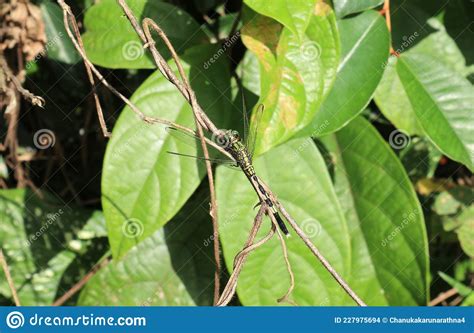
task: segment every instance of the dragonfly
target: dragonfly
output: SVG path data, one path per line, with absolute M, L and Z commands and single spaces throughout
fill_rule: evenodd
M 276 221 L 281 231 L 287 236 L 290 234 L 284 222 L 276 208 L 276 204 L 262 184 L 264 184 L 257 175 L 252 162 L 253 152 L 255 145 L 256 134 L 259 120 L 264 110 L 264 105 L 260 104 L 256 110 L 254 119 L 256 120 L 254 128 L 253 135 L 247 135 L 246 140 L 242 140 L 238 131 L 229 129 L 220 130 L 220 134 L 213 136 L 213 140 L 222 148 L 233 157 L 237 165 L 243 172 L 249 180 L 257 194 L 261 194 L 265 202 Z M 222 160 L 194 156 L 172 152 L 167 152 L 176 155 L 197 158 L 203 160 L 208 160 L 212 162 L 222 162 Z M 185 133 L 174 127 L 168 127 L 168 132 L 177 138 L 179 132 L 189 137 L 190 133 Z M 247 133 L 248 123 L 248 119 L 244 111 L 244 133 Z M 195 135 L 193 139 L 198 139 Z M 231 163 L 233 161 L 225 161 Z

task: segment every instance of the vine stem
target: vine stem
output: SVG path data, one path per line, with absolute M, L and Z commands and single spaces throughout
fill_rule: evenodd
M 305 244 L 326 269 L 333 277 L 349 296 L 360 306 L 367 306 L 357 294 L 352 289 L 348 284 L 337 272 L 311 241 L 310 239 L 303 231 L 280 203 L 278 203 L 280 210 L 292 227 Z
M 151 35 L 150 28 L 156 31 L 169 50 L 176 65 L 181 78 L 182 83 L 186 89 L 193 113 L 198 134 L 205 158 L 205 162 L 209 185 L 211 202 L 210 205 L 210 212 L 213 228 L 213 245 L 215 265 L 216 265 L 214 277 L 214 299 L 213 304 L 216 305 L 219 299 L 220 287 L 220 278 L 221 266 L 219 240 L 217 212 L 217 203 L 215 191 L 214 179 L 208 149 L 202 127 L 199 119 L 200 116 L 197 110 L 200 109 L 196 106 L 197 100 L 193 90 L 175 49 L 162 29 L 152 20 L 146 17 L 142 22 L 145 35 L 147 41 L 146 45 L 150 45 L 154 46 L 155 43 Z
M 1 264 L 3 270 L 9 287 L 13 297 L 16 306 L 20 306 L 21 304 L 12 278 L 8 264 L 4 255 L 3 250 L 4 249 L 0 248 L 0 266 Z
M 59 298 L 51 305 L 55 306 L 60 306 L 62 305 L 79 291 L 99 270 L 108 265 L 110 261 L 110 257 L 106 257 L 105 259 L 101 261 L 96 265 L 79 281 Z
M 458 293 L 457 289 L 453 288 L 452 288 L 448 290 L 439 294 L 439 295 L 428 303 L 428 306 L 435 306 L 445 301 L 449 298 L 458 294 Z
M 254 243 L 257 234 L 262 225 L 264 213 L 268 209 L 265 203 L 263 203 L 255 217 L 253 225 L 243 249 L 234 257 L 233 271 L 216 305 L 219 306 L 226 306 L 231 300 L 236 290 L 238 278 L 245 262 L 248 256 L 251 252 L 264 244 L 272 237 L 275 232 L 275 227 L 272 223 L 272 227 L 268 234 L 258 242 Z
M 391 34 L 392 30 L 391 18 L 390 11 L 390 0 L 385 0 L 384 3 L 382 10 L 379 12 L 385 17 L 387 28 L 390 34 Z M 390 45 L 390 54 L 397 56 L 399 56 L 398 52 L 397 52 L 394 50 L 392 45 Z

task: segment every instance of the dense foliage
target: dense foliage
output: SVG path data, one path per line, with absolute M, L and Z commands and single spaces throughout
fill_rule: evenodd
M 201 106 L 218 127 L 242 130 L 247 112 L 257 133 L 254 167 L 319 249 L 368 305 L 425 305 L 441 292 L 455 288 L 447 304 L 473 305 L 474 258 L 473 163 L 474 59 L 473 2 L 466 0 L 436 1 L 390 1 L 391 30 L 382 11 L 383 0 L 334 1 L 312 0 L 176 1 L 128 0 L 137 18 L 151 17 L 163 28 L 178 52 Z M 54 2 L 39 1 L 47 35 L 46 54 L 26 63 L 26 87 L 47 101 L 44 110 L 23 103 L 18 124 L 18 155 L 32 157 L 21 163 L 30 182 L 20 189 L 6 151 L 0 159 L 0 175 L 4 189 L 0 190 L 0 241 L 23 305 L 51 305 L 102 260 L 111 256 L 110 262 L 95 273 L 79 293 L 65 303 L 71 305 L 212 305 L 214 267 L 208 185 L 203 161 L 172 155 L 169 151 L 200 156 L 197 141 L 190 144 L 170 135 L 163 125 L 145 123 L 102 85 L 97 85 L 111 139 L 103 138 L 83 63 L 64 30 L 62 9 Z M 115 0 L 70 2 L 81 26 L 86 55 L 118 90 L 131 99 L 143 113 L 194 128 L 193 111 L 178 90 L 163 77 Z M 227 271 L 222 273 L 223 284 L 232 270 L 234 257 L 242 249 L 253 221 L 257 197 L 243 173 L 223 165 L 214 166 L 222 253 Z M 240 276 L 234 305 L 276 305 L 291 281 L 276 237 L 250 255 Z M 351 305 L 355 304 L 296 236 L 287 239 L 289 257 L 296 281 L 290 299 L 298 305 Z M 11 291 L 2 275 L 0 282 L 1 304 L 12 304 Z M 266 108 L 258 123 L 252 113 L 260 103 Z M 169 60 L 170 54 L 156 35 L 158 49 Z M 270 225 L 267 219 L 259 237 L 266 233 Z M 1 129 L 3 139 L 8 131 L 6 122 Z M 47 145 L 37 138 L 49 135 Z

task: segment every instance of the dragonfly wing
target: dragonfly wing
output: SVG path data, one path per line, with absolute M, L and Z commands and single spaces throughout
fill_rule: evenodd
M 196 135 L 179 129 L 175 127 L 166 127 L 165 129 L 171 137 L 172 137 L 194 148 L 199 147 L 199 145 L 197 145 L 199 139 Z
M 198 136 L 189 132 L 184 131 L 180 129 L 173 127 L 167 127 L 166 130 L 172 137 L 192 147 L 197 150 L 198 155 L 203 155 L 200 140 Z M 207 160 L 213 163 L 232 165 L 234 162 L 225 157 L 219 159 L 219 156 L 225 156 L 220 153 L 214 149 L 210 152 L 212 156 L 211 158 L 206 158 L 203 156 L 197 156 L 189 154 L 168 151 L 168 153 L 173 155 L 191 158 L 194 158 L 198 160 L 205 161 Z M 213 146 L 208 145 L 209 148 Z
M 178 156 L 187 157 L 196 159 L 204 161 L 207 161 L 205 160 L 215 163 L 219 163 L 228 164 L 232 163 L 232 161 L 227 159 L 228 160 L 213 158 L 208 158 L 197 156 L 186 154 L 168 151 L 167 152 L 167 153 Z
M 240 93 L 242 109 L 241 109 L 243 121 L 243 132 L 244 136 L 242 136 L 246 139 L 248 138 L 249 130 L 249 117 L 247 111 L 245 96 L 245 90 L 242 83 L 241 78 L 240 78 L 236 75 L 235 77 Z M 241 77 L 243 77 L 243 66 L 241 72 Z
M 263 104 L 259 104 L 252 117 L 251 130 L 250 135 L 247 137 L 246 144 L 250 157 L 253 157 L 254 152 L 255 148 L 255 145 L 258 133 L 259 127 L 260 122 L 264 111 L 264 106 Z

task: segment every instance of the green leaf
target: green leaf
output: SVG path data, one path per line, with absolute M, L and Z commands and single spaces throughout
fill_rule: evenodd
M 63 62 L 67 64 L 75 64 L 81 59 L 68 35 L 64 28 L 63 13 L 60 7 L 56 4 L 49 1 L 46 1 L 41 3 L 40 7 L 42 12 L 42 15 L 45 26 L 47 38 L 47 42 L 45 48 L 49 58 L 55 60 Z
M 4 179 L 7 179 L 8 177 L 8 169 L 4 159 L 3 156 L 0 156 L 0 177 Z
M 338 69 L 335 83 L 311 123 L 302 133 L 314 136 L 319 136 L 333 132 L 342 127 L 364 110 L 370 100 L 382 77 L 383 71 L 389 52 L 390 37 L 383 17 L 375 11 L 368 11 L 361 14 L 338 22 L 338 26 L 341 38 L 342 56 Z
M 428 259 L 427 238 L 422 211 L 415 192 L 403 167 L 393 152 L 373 126 L 360 117 L 354 120 L 334 137 L 323 138 L 334 157 L 336 174 L 335 181 L 336 192 L 350 227 L 354 262 L 352 283 L 366 289 L 368 303 L 382 304 L 380 298 L 385 298 L 388 305 L 424 305 L 428 299 Z M 369 275 L 370 271 L 375 272 L 374 276 Z
M 218 33 L 219 39 L 224 40 L 224 41 L 228 38 L 227 43 L 233 43 L 230 38 L 236 38 L 240 32 L 241 24 L 240 16 L 239 18 L 237 13 L 231 13 L 226 15 L 218 17 L 216 25 L 218 26 Z M 234 31 L 232 30 L 234 27 L 236 19 L 240 20 Z M 231 33 L 235 34 L 232 36 Z M 225 41 L 224 44 L 225 46 Z
M 432 57 L 415 54 L 405 54 L 399 58 L 397 65 L 397 71 L 412 106 L 419 125 L 434 144 L 445 154 L 452 159 L 462 163 L 472 170 L 473 166 L 472 156 L 474 156 L 474 140 L 469 125 L 474 106 L 474 89 L 468 81 L 442 63 Z
M 389 57 L 382 80 L 376 90 L 374 96 L 374 100 L 381 111 L 386 118 L 399 129 L 408 135 L 423 135 L 423 131 L 418 124 L 416 117 L 409 99 L 404 89 L 396 70 L 397 57 Z
M 144 49 L 141 41 L 120 7 L 115 0 L 103 0 L 91 7 L 86 13 L 84 20 L 86 31 L 83 37 L 85 49 L 91 61 L 100 66 L 111 68 L 156 68 L 149 53 Z M 183 53 L 187 48 L 207 42 L 207 36 L 194 19 L 186 12 L 172 5 L 159 1 L 132 0 L 127 2 L 137 18 L 149 17 L 157 22 L 167 35 L 178 53 Z M 168 59 L 169 54 L 163 42 L 156 37 L 158 41 L 156 45 L 160 53 Z
M 334 0 L 333 3 L 335 12 L 338 17 L 343 17 L 347 15 L 367 10 L 368 9 L 373 8 L 383 3 L 383 0 L 361 0 L 357 1 L 349 0 Z
M 407 305 L 426 304 L 427 294 L 427 261 L 426 238 L 421 210 L 409 181 L 397 159 L 373 128 L 361 120 L 355 120 L 338 134 L 333 153 L 341 153 L 342 157 L 336 158 L 337 163 L 336 184 L 332 183 L 322 157 L 311 139 L 295 139 L 275 148 L 255 160 L 255 170 L 277 195 L 279 199 L 334 267 L 369 305 Z M 219 202 L 220 230 L 224 256 L 228 269 L 232 270 L 233 258 L 243 247 L 255 214 L 252 208 L 258 199 L 243 175 L 218 167 L 216 178 L 216 189 Z M 278 239 L 274 238 L 250 254 L 239 278 L 237 289 L 240 301 L 245 305 L 277 305 L 277 299 L 285 293 L 289 285 L 289 280 Z M 289 257 L 295 277 L 295 288 L 290 298 L 299 305 L 354 305 L 352 301 L 309 251 L 297 236 L 287 238 Z M 409 223 L 384 247 L 382 243 L 386 237 L 404 223 L 404 212 L 410 217 Z M 257 237 L 262 237 L 270 227 L 268 218 Z
M 457 213 L 461 206 L 461 203 L 454 198 L 449 192 L 441 192 L 436 198 L 432 207 L 433 210 L 439 215 L 449 215 Z
M 424 135 L 423 130 L 417 122 L 415 113 L 401 82 L 398 74 L 396 70 L 396 64 L 399 58 L 391 56 L 388 61 L 385 72 L 373 98 L 386 118 L 390 120 L 396 127 L 410 135 Z M 436 55 L 436 58 L 441 61 L 446 65 L 463 76 L 467 76 L 473 70 L 466 67 L 466 63 L 454 40 L 448 35 L 444 27 L 437 18 L 432 18 L 427 21 L 427 25 L 437 30 L 421 40 L 417 45 L 407 52 L 407 54 Z
M 465 77 L 474 71 L 474 68 L 470 68 L 466 67 L 466 61 L 461 51 L 457 45 L 455 40 L 448 34 L 444 25 L 436 18 L 432 18 L 428 20 L 428 25 L 437 30 L 420 41 L 410 52 L 420 53 L 430 55 L 436 55 L 436 59 L 443 61 L 443 63 L 461 75 Z
M 207 198 L 205 190 L 198 195 L 193 197 L 173 219 L 163 228 L 131 250 L 120 260 L 114 259 L 91 279 L 81 293 L 78 304 L 87 306 L 92 305 L 123 306 L 164 305 L 168 306 L 179 305 L 211 305 L 212 301 L 214 268 L 212 246 L 212 229 L 208 211 Z
M 238 72 L 242 71 L 242 75 L 241 79 L 243 87 L 254 94 L 258 96 L 260 95 L 260 76 L 258 58 L 254 54 L 250 52 L 246 52 L 238 70 Z
M 168 151 L 198 156 L 197 142 L 187 143 L 169 135 L 164 125 L 149 125 L 142 121 L 127 107 L 122 112 L 113 130 L 112 137 L 107 147 L 102 174 L 102 201 L 109 239 L 113 256 L 118 258 L 123 255 L 132 247 L 154 233 L 175 215 L 196 189 L 205 173 L 204 163 L 193 159 L 169 154 Z M 214 54 L 215 47 L 200 46 L 186 52 L 185 59 L 192 64 L 185 69 L 190 71 L 190 80 L 201 105 L 221 129 L 227 123 L 230 113 L 230 76 L 225 58 L 219 59 L 206 70 L 201 69 L 203 62 Z M 147 115 L 169 120 L 190 127 L 195 127 L 191 108 L 176 88 L 162 76 L 157 70 L 136 90 L 131 99 L 140 110 Z
M 452 39 L 458 46 L 466 60 L 468 65 L 473 65 L 474 61 L 474 50 L 472 47 L 472 41 L 474 37 L 474 30 L 470 26 L 474 19 L 474 3 L 464 0 L 437 1 L 415 0 L 390 0 L 392 27 L 393 48 L 400 53 L 416 45 L 437 29 L 430 24 L 431 19 L 435 17 L 443 21 L 447 32 Z M 440 44 L 438 47 L 443 48 L 449 46 Z
M 62 294 L 66 290 L 60 290 L 59 285 L 65 271 L 87 244 L 81 241 L 79 236 L 91 213 L 77 208 L 70 207 L 60 202 L 47 193 L 43 193 L 43 198 L 28 190 L 20 189 L 16 190 L 0 190 L 0 246 L 3 250 L 10 268 L 14 284 L 17 288 L 19 297 L 22 305 L 51 305 L 58 293 Z M 3 277 L 0 281 L 0 293 L 8 298 L 12 295 L 6 281 Z
M 336 23 L 335 16 L 330 7 L 322 2 L 317 2 L 303 37 L 299 38 L 287 28 L 282 26 L 274 20 L 248 11 L 244 11 L 244 26 L 242 30 L 242 39 L 247 48 L 256 55 L 260 63 L 260 103 L 265 105 L 265 112 L 260 121 L 255 151 L 257 155 L 262 153 L 273 147 L 286 141 L 294 135 L 312 120 L 322 101 L 327 94 L 334 81 L 339 57 L 339 39 Z
M 401 135 L 400 137 L 407 141 L 402 141 L 401 144 L 396 147 L 402 146 L 406 143 L 406 147 L 399 152 L 399 157 L 406 171 L 413 183 L 423 179 L 428 179 L 433 177 L 442 155 L 425 137 L 416 137 L 410 138 L 404 135 L 401 131 L 396 130 L 389 135 L 389 141 L 392 134 L 392 139 L 397 135 Z
M 474 306 L 474 291 L 473 291 L 466 297 L 460 305 L 461 306 Z
M 438 273 L 443 280 L 447 282 L 450 286 L 456 289 L 459 293 L 461 295 L 465 297 L 469 296 L 472 292 L 473 290 L 469 287 L 460 282 L 448 275 L 442 272 L 438 272 Z
M 259 157 L 254 163 L 257 173 L 266 181 L 282 202 L 302 225 L 303 228 L 340 273 L 346 277 L 349 270 L 350 245 L 347 226 L 339 206 L 322 158 L 311 140 L 297 139 L 284 144 Z M 216 191 L 219 204 L 220 230 L 224 256 L 228 268 L 231 272 L 234 256 L 242 249 L 256 212 L 252 209 L 258 199 L 244 175 L 223 167 L 218 167 L 216 177 Z M 284 294 L 289 284 L 289 280 L 278 239 L 274 238 L 249 256 L 239 279 L 237 290 L 242 305 L 275 305 L 277 299 Z M 353 304 L 297 237 L 290 237 L 287 242 L 296 280 L 296 285 L 292 298 L 300 305 L 335 304 Z M 270 225 L 267 217 L 258 238 L 268 231 Z M 305 149 L 303 154 L 298 149 Z M 280 162 L 284 157 L 286 163 Z
M 456 218 L 457 224 L 461 226 L 455 230 L 457 234 L 462 248 L 465 253 L 472 258 L 474 258 L 474 206 L 469 206 Z
M 87 223 L 78 234 L 78 238 L 82 240 L 93 239 L 91 238 L 107 237 L 106 222 L 103 213 L 100 211 L 95 211 L 90 218 Z
M 246 4 L 255 11 L 263 15 L 273 18 L 285 26 L 294 34 L 301 38 L 303 38 L 304 33 L 309 24 L 312 15 L 316 5 L 324 7 L 326 6 L 323 1 L 317 0 L 274 0 L 270 2 L 269 1 L 253 0 L 245 0 L 245 4 Z

